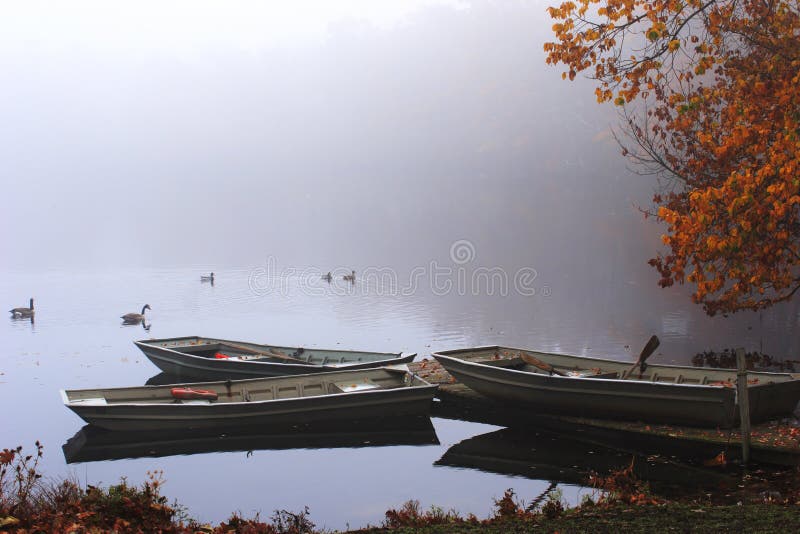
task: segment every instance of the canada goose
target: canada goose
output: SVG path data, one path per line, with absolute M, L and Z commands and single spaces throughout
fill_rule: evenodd
M 34 299 L 30 298 L 29 304 L 28 308 L 21 307 L 15 308 L 8 311 L 15 317 L 31 317 L 35 314 L 34 305 Z
M 212 272 L 207 276 L 202 274 L 200 278 L 202 282 L 203 281 L 213 282 L 214 280 L 214 273 Z
M 122 316 L 123 322 L 129 324 L 137 324 L 144 321 L 145 317 L 145 310 L 151 309 L 149 304 L 145 304 L 142 309 L 141 313 L 137 314 L 138 313 L 129 313 Z
M 355 282 L 356 274 L 355 276 L 355 271 L 353 270 L 350 275 L 344 275 L 343 278 L 346 282 L 347 281 Z

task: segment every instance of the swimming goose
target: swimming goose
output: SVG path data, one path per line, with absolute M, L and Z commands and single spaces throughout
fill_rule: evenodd
M 15 317 L 31 317 L 35 314 L 34 305 L 34 299 L 30 298 L 29 304 L 28 308 L 21 307 L 15 308 L 8 311 Z
M 129 324 L 137 324 L 144 321 L 145 317 L 145 310 L 151 309 L 149 304 L 145 304 L 142 309 L 141 313 L 128 313 L 122 316 L 123 322 Z
M 201 281 L 206 281 L 213 282 L 214 280 L 214 274 L 212 271 L 209 276 L 203 275 L 200 276 Z

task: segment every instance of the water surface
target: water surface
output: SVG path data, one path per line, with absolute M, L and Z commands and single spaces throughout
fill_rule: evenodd
M 597 106 L 591 81 L 562 82 L 559 69 L 544 64 L 543 43 L 552 38 L 545 2 L 423 2 L 387 27 L 368 23 L 360 13 L 315 24 L 314 37 L 293 33 L 277 9 L 233 2 L 214 9 L 193 4 L 193 18 L 159 4 L 135 3 L 122 10 L 69 10 L 47 20 L 25 2 L 0 17 L 0 97 L 0 190 L 0 304 L 10 310 L 36 298 L 36 320 L 0 320 L 0 447 L 45 445 L 44 470 L 48 476 L 74 476 L 85 483 L 141 482 L 149 470 L 164 469 L 167 495 L 178 498 L 201 521 L 220 521 L 231 513 L 310 508 L 315 523 L 333 528 L 379 522 L 385 509 L 412 499 L 483 516 L 509 486 L 528 501 L 556 482 L 571 503 L 579 500 L 578 470 L 561 457 L 569 477 L 456 463 L 447 451 L 466 440 L 489 441 L 509 453 L 532 447 L 559 450 L 558 442 L 496 433 L 495 426 L 434 417 L 435 440 L 366 446 L 358 441 L 309 439 L 308 449 L 266 439 L 210 441 L 208 453 L 162 443 L 145 457 L 66 464 L 60 449 L 84 424 L 61 404 L 58 389 L 142 385 L 159 371 L 131 344 L 140 338 L 200 335 L 292 346 L 416 352 L 423 358 L 435 350 L 497 344 L 633 361 L 652 333 L 662 342 L 652 361 L 686 363 L 699 351 L 740 346 L 795 360 L 800 350 L 797 302 L 761 312 L 711 318 L 689 300 L 689 287 L 657 288 L 657 274 L 645 262 L 662 251 L 662 226 L 641 216 L 657 188 L 672 186 L 629 170 L 611 131 L 619 121 L 613 106 Z M 140 311 L 147 302 L 150 330 L 119 324 L 121 314 Z M 340 280 L 352 268 L 359 274 L 355 285 Z M 199 281 L 208 271 L 217 273 L 214 286 Z M 328 270 L 336 274 L 331 286 L 319 279 Z
M 281 444 L 261 438 L 210 446 L 213 452 L 177 447 L 175 455 L 160 456 L 158 445 L 144 457 L 109 459 L 67 464 L 60 447 L 82 429 L 84 423 L 62 405 L 58 389 L 141 385 L 159 372 L 131 343 L 140 338 L 200 335 L 291 345 L 416 352 L 424 358 L 434 350 L 495 343 L 632 360 L 651 332 L 664 340 L 655 360 L 685 363 L 692 351 L 711 346 L 764 343 L 770 351 L 780 353 L 792 347 L 771 311 L 761 323 L 753 316 L 715 324 L 684 300 L 586 298 L 580 307 L 558 295 L 573 290 L 553 280 L 550 295 L 437 295 L 425 284 L 406 296 L 361 279 L 354 286 L 337 280 L 330 286 L 314 277 L 287 277 L 268 291 L 253 282 L 260 266 L 237 270 L 217 270 L 215 285 L 200 282 L 200 268 L 90 272 L 4 273 L 0 282 L 0 301 L 7 302 L 36 290 L 36 321 L 6 319 L 0 325 L 0 401 L 5 408 L 0 419 L 6 448 L 20 444 L 30 449 L 38 438 L 45 446 L 43 471 L 49 476 L 73 476 L 88 484 L 111 484 L 123 477 L 134 483 L 144 480 L 148 471 L 164 470 L 166 494 L 186 505 L 193 516 L 205 521 L 220 521 L 233 511 L 268 514 L 275 508 L 298 510 L 308 504 L 317 523 L 334 529 L 380 522 L 384 510 L 410 499 L 482 515 L 490 513 L 492 500 L 511 487 L 528 500 L 546 490 L 553 479 L 572 503 L 583 493 L 577 475 L 555 477 L 542 468 L 543 475 L 450 462 L 445 453 L 459 442 L 500 430 L 492 425 L 434 418 L 432 433 L 420 441 L 365 436 L 344 440 L 321 438 L 289 440 Z M 118 316 L 150 303 L 148 332 L 140 326 L 123 326 Z M 539 438 L 531 448 L 551 443 L 554 452 L 565 446 Z M 222 485 L 231 489 L 222 493 L 211 489 Z

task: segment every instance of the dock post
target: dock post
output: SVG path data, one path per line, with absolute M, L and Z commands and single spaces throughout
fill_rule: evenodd
M 750 423 L 749 402 L 747 378 L 747 371 L 745 353 L 743 348 L 736 348 L 737 372 L 737 402 L 739 406 L 742 447 L 742 459 L 744 464 L 748 465 L 750 454 Z

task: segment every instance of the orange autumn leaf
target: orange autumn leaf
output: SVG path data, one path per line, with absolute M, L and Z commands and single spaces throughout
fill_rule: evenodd
M 685 283 L 694 285 L 693 299 L 711 315 L 747 309 L 758 310 L 791 298 L 800 287 L 800 112 L 800 3 L 796 0 L 762 2 L 755 0 L 574 0 L 549 8 L 554 39 L 544 45 L 548 64 L 564 66 L 564 79 L 583 72 L 596 80 L 596 100 L 620 106 L 631 142 L 622 151 L 649 172 L 657 172 L 666 178 L 664 190 L 654 196 L 654 207 L 644 211 L 667 225 L 662 239 L 665 249 L 649 262 L 659 273 L 662 288 Z
M 727 463 L 726 455 L 724 451 L 713 458 L 709 460 L 703 462 L 705 466 L 725 466 Z

